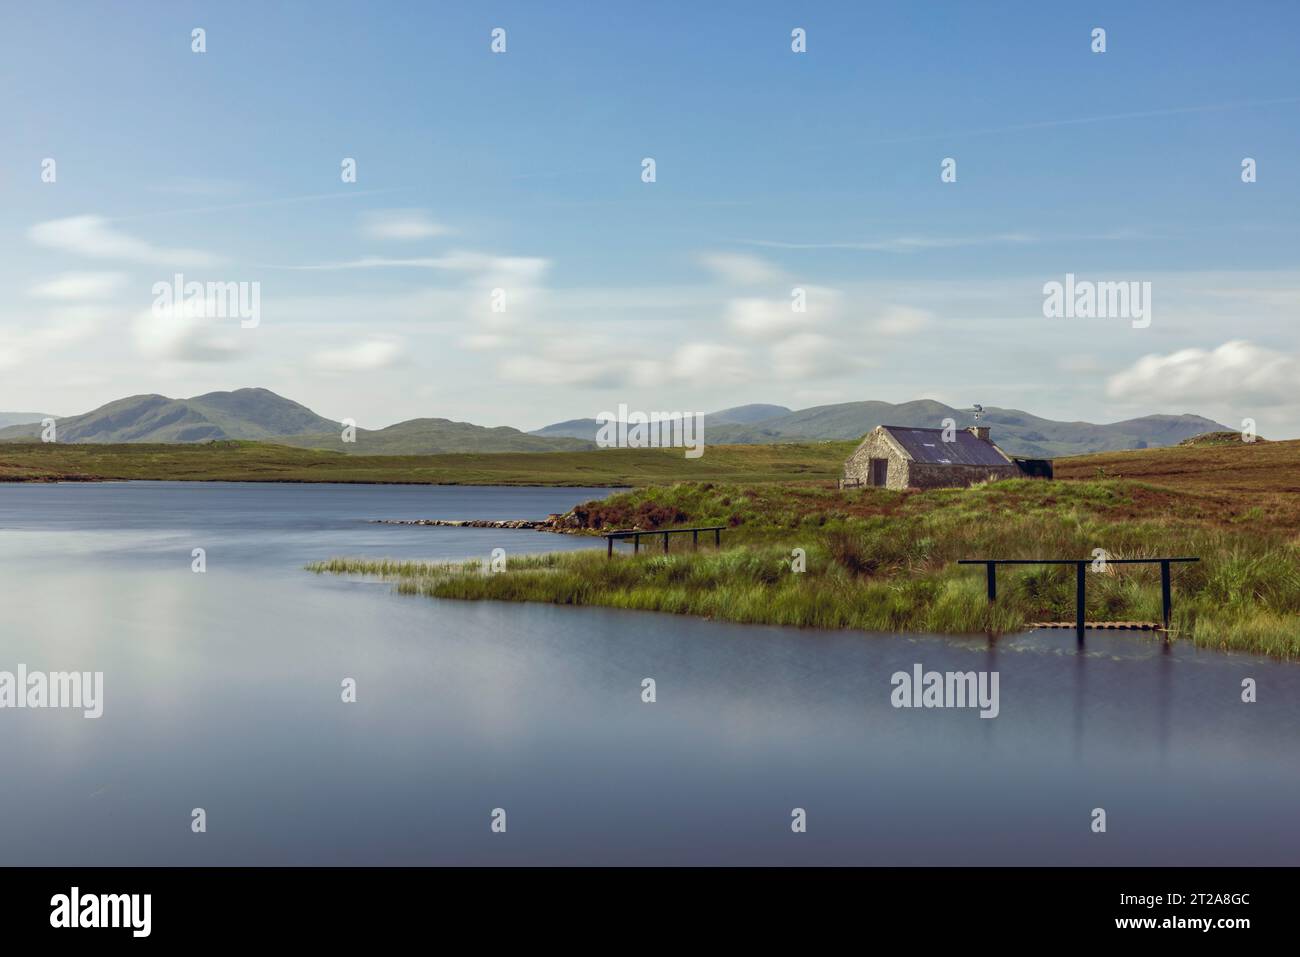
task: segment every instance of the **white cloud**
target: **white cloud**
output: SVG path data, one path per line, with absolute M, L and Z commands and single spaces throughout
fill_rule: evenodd
M 358 342 L 348 346 L 318 351 L 311 358 L 311 365 L 325 371 L 348 372 L 376 370 L 391 367 L 401 360 L 403 353 L 402 343 L 392 340 L 372 339 Z
M 720 252 L 703 254 L 699 258 L 701 263 L 720 278 L 726 282 L 738 285 L 758 285 L 778 281 L 782 274 L 775 266 L 758 257 L 745 254 Z
M 695 386 L 745 383 L 755 379 L 743 349 L 717 343 L 699 342 L 682 345 L 665 358 L 646 358 L 663 354 L 657 350 L 638 352 L 625 343 L 612 344 L 597 337 L 563 346 L 552 344 L 536 352 L 510 356 L 499 362 L 498 371 L 502 378 L 510 381 L 542 386 L 617 387 L 639 386 L 654 387 L 683 383 Z
M 533 284 L 541 281 L 550 266 L 550 260 L 540 257 L 503 256 L 473 252 L 457 251 L 436 259 L 437 268 L 445 269 L 487 277 L 499 285 L 513 283 Z
M 381 256 L 369 256 L 341 263 L 321 263 L 272 268 L 310 270 L 401 268 L 434 269 L 459 278 L 460 289 L 425 290 L 416 298 L 429 304 L 424 308 L 424 322 L 434 319 L 466 322 L 474 329 L 461 343 L 471 343 L 475 334 L 498 335 L 525 325 L 541 316 L 548 296 L 542 282 L 552 261 L 540 256 L 499 256 L 482 252 L 454 251 L 442 256 L 423 256 L 410 259 L 391 259 Z M 498 302 L 503 304 L 502 312 L 494 307 Z M 471 345 L 477 348 L 491 348 L 484 345 Z
M 85 273 L 65 273 L 31 287 L 28 294 L 34 298 L 58 300 L 89 300 L 109 298 L 125 284 L 128 278 L 125 274 L 116 272 L 89 272 Z
M 147 359 L 195 362 L 220 362 L 238 358 L 247 335 L 253 330 L 240 330 L 240 320 L 208 316 L 204 299 L 182 301 L 172 307 L 160 307 L 140 314 L 133 324 L 133 334 L 139 352 Z
M 212 265 L 219 262 L 219 258 L 198 250 L 160 247 L 118 231 L 103 216 L 83 215 L 38 223 L 31 227 L 28 234 L 32 242 L 44 247 L 93 258 L 114 259 L 151 264 L 195 267 Z
M 366 239 L 386 241 L 410 241 L 431 238 L 450 233 L 449 228 L 432 220 L 426 211 L 418 209 L 393 209 L 373 211 L 364 215 L 362 225 L 362 234 Z
M 730 300 L 727 305 L 726 322 L 731 329 L 748 337 L 762 339 L 778 338 L 809 326 L 809 314 L 794 312 L 790 300 L 777 300 L 757 298 L 739 298 Z
M 726 322 L 733 331 L 750 338 L 764 340 L 782 338 L 796 333 L 809 331 L 835 318 L 840 310 L 840 296 L 836 291 L 820 287 L 802 286 L 804 311 L 795 311 L 793 298 L 734 298 L 727 303 Z
M 794 311 L 791 299 L 735 298 L 728 302 L 726 321 L 733 330 L 748 337 L 761 340 L 783 339 L 796 334 L 838 331 L 845 341 L 851 341 L 855 333 L 866 331 L 882 336 L 897 337 L 915 334 L 930 325 L 934 318 L 932 313 L 924 309 L 895 305 L 863 309 L 867 316 L 861 316 L 858 309 L 851 309 L 843 292 L 822 287 L 805 286 L 805 312 Z
M 465 318 L 490 334 L 500 334 L 508 330 L 514 330 L 539 319 L 544 313 L 548 296 L 542 281 L 550 266 L 550 260 L 539 257 L 501 256 L 460 252 L 444 257 L 444 268 L 465 274 Z M 503 307 L 503 311 L 494 311 L 498 300 Z
M 1294 404 L 1300 373 L 1300 362 L 1293 356 L 1241 340 L 1232 340 L 1212 350 L 1189 348 L 1165 355 L 1153 354 L 1142 357 L 1133 366 L 1114 375 L 1107 381 L 1106 392 L 1110 398 L 1136 401 L 1172 401 Z
M 514 257 L 462 251 L 458 251 L 439 256 L 396 258 L 392 257 L 368 256 L 353 260 L 290 266 L 273 267 L 283 269 L 309 271 L 324 271 L 381 268 L 420 268 L 453 272 L 469 275 L 484 275 L 521 282 L 533 283 L 540 280 L 550 266 L 550 260 L 538 257 Z

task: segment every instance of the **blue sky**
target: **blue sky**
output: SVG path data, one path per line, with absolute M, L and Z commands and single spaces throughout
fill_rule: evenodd
M 1151 412 L 1199 412 L 1233 425 L 1252 416 L 1264 434 L 1300 435 L 1300 278 L 1295 213 L 1300 204 L 1300 67 L 1294 54 L 1300 10 L 1295 4 L 777 3 L 134 3 L 60 3 L 9 5 L 0 14 L 0 227 L 5 255 L 0 260 L 0 409 L 72 414 L 132 392 L 184 395 L 257 384 L 370 427 L 421 415 L 530 427 L 615 407 L 693 411 L 760 400 L 800 407 L 838 401 L 918 398 L 1017 407 L 1050 417 L 1106 421 Z M 1043 284 L 1069 273 L 1091 280 L 1152 282 L 1152 321 L 1043 318 Z M 189 280 L 260 283 L 261 320 L 255 329 L 207 316 L 150 317 L 153 284 L 179 272 Z M 791 317 L 792 288 L 806 289 L 809 312 Z M 342 158 L 357 159 L 357 183 L 340 182 Z M 507 30 L 507 52 L 489 51 L 492 28 Z M 807 53 L 790 51 L 792 28 L 807 30 Z M 957 182 L 939 181 L 943 158 L 957 159 Z M 1257 160 L 1258 182 L 1241 182 L 1242 158 Z M 1106 28 L 1107 52 L 1090 51 L 1092 28 Z M 657 182 L 641 182 L 641 158 L 655 158 Z M 490 312 L 491 289 L 506 290 L 507 312 Z M 191 52 L 193 28 L 206 29 L 207 53 Z M 41 182 L 42 159 L 57 161 L 57 181 Z

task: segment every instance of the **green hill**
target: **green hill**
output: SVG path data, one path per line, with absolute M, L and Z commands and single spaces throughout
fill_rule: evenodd
M 264 389 L 242 389 L 232 392 L 216 392 L 186 399 L 173 399 L 157 394 L 132 396 L 111 402 L 88 413 L 56 419 L 58 442 L 70 443 L 197 442 L 218 439 L 266 439 L 307 431 L 331 430 L 341 427 L 297 403 Z M 29 441 L 40 436 L 41 428 L 39 423 L 13 426 L 0 430 L 0 440 Z
M 578 451 L 595 448 L 594 443 L 576 438 L 534 436 L 509 427 L 486 427 L 440 418 L 419 418 L 398 423 L 379 430 L 356 429 L 355 442 L 346 443 L 341 440 L 341 430 L 319 433 L 285 436 L 275 440 L 280 444 L 306 448 L 326 449 L 364 455 L 420 455 L 445 453 Z
M 461 452 L 519 452 L 576 451 L 595 447 L 592 442 L 569 438 L 535 437 L 509 427 L 490 428 L 438 418 L 413 419 L 378 430 L 356 429 L 356 443 L 342 442 L 343 424 L 318 415 L 308 408 L 265 389 L 249 388 L 226 392 L 214 392 L 186 399 L 174 399 L 155 394 L 126 397 L 84 414 L 57 419 L 57 439 L 60 444 L 194 443 L 231 440 L 267 441 L 303 448 L 331 449 L 352 454 L 410 455 Z M 0 441 L 29 442 L 39 439 L 42 426 L 37 422 L 0 428 Z
M 749 404 L 706 413 L 704 417 L 706 433 L 714 425 L 744 425 L 786 415 L 792 412 L 788 407 L 768 404 Z M 533 431 L 529 435 L 543 437 L 572 437 L 594 442 L 601 425 L 594 417 L 561 421 Z

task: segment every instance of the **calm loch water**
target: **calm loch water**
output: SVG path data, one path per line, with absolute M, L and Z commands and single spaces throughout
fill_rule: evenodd
M 530 605 L 448 602 L 393 595 L 388 584 L 305 573 L 304 562 L 334 555 L 446 558 L 600 546 L 600 541 L 530 532 L 368 524 L 371 518 L 531 518 L 567 508 L 604 490 L 159 483 L 0 486 L 0 669 L 103 671 L 104 717 L 90 721 L 73 711 L 0 709 L 0 864 L 425 864 L 429 863 L 1300 864 L 1300 665 L 1164 646 L 1137 635 L 1090 633 L 1082 655 L 1068 632 L 985 640 L 830 633 L 723 624 L 661 615 Z M 998 670 L 1001 714 L 986 721 L 970 710 L 893 709 L 890 675 L 920 662 L 927 670 Z M 1240 703 L 1242 678 L 1258 681 L 1258 703 Z M 340 681 L 356 679 L 358 703 L 340 703 Z M 208 833 L 191 833 L 190 810 L 206 809 Z M 807 809 L 808 833 L 791 833 L 793 807 Z M 1106 809 L 1107 833 L 1090 832 L 1091 810 Z M 490 832 L 492 809 L 506 809 L 507 833 Z M 192 548 L 206 549 L 207 573 L 191 572 Z M 642 678 L 656 679 L 657 703 L 641 702 Z

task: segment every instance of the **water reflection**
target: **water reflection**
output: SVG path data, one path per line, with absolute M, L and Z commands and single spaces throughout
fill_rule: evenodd
M 394 595 L 386 584 L 305 574 L 303 562 L 332 554 L 452 558 L 593 545 L 564 535 L 366 524 L 373 517 L 535 517 L 597 493 L 585 490 L 123 485 L 0 488 L 0 575 L 9 587 L 0 609 L 0 665 L 104 670 L 106 713 L 98 722 L 52 712 L 0 712 L 0 860 L 21 864 L 811 863 L 1296 864 L 1300 858 L 1292 801 L 1300 782 L 1300 668 L 1117 632 L 1089 632 L 1081 654 L 1070 632 L 949 639 L 739 626 L 664 615 L 518 604 L 438 602 Z M 919 663 L 927 669 L 999 672 L 1001 714 L 989 721 L 970 710 L 894 709 L 889 676 Z M 1243 668 L 1269 690 L 1252 706 L 1239 701 Z M 496 806 L 509 810 L 509 836 L 491 835 L 487 814 Z M 199 840 L 189 830 L 189 811 L 206 807 L 211 830 Z M 1106 807 L 1111 833 L 1091 835 L 1088 814 Z M 808 808 L 808 834 L 790 833 L 790 808 Z M 208 573 L 190 572 L 190 548 L 208 548 Z M 341 678 L 356 678 L 358 704 L 340 704 Z M 656 678 L 658 702 L 641 703 L 641 678 Z

